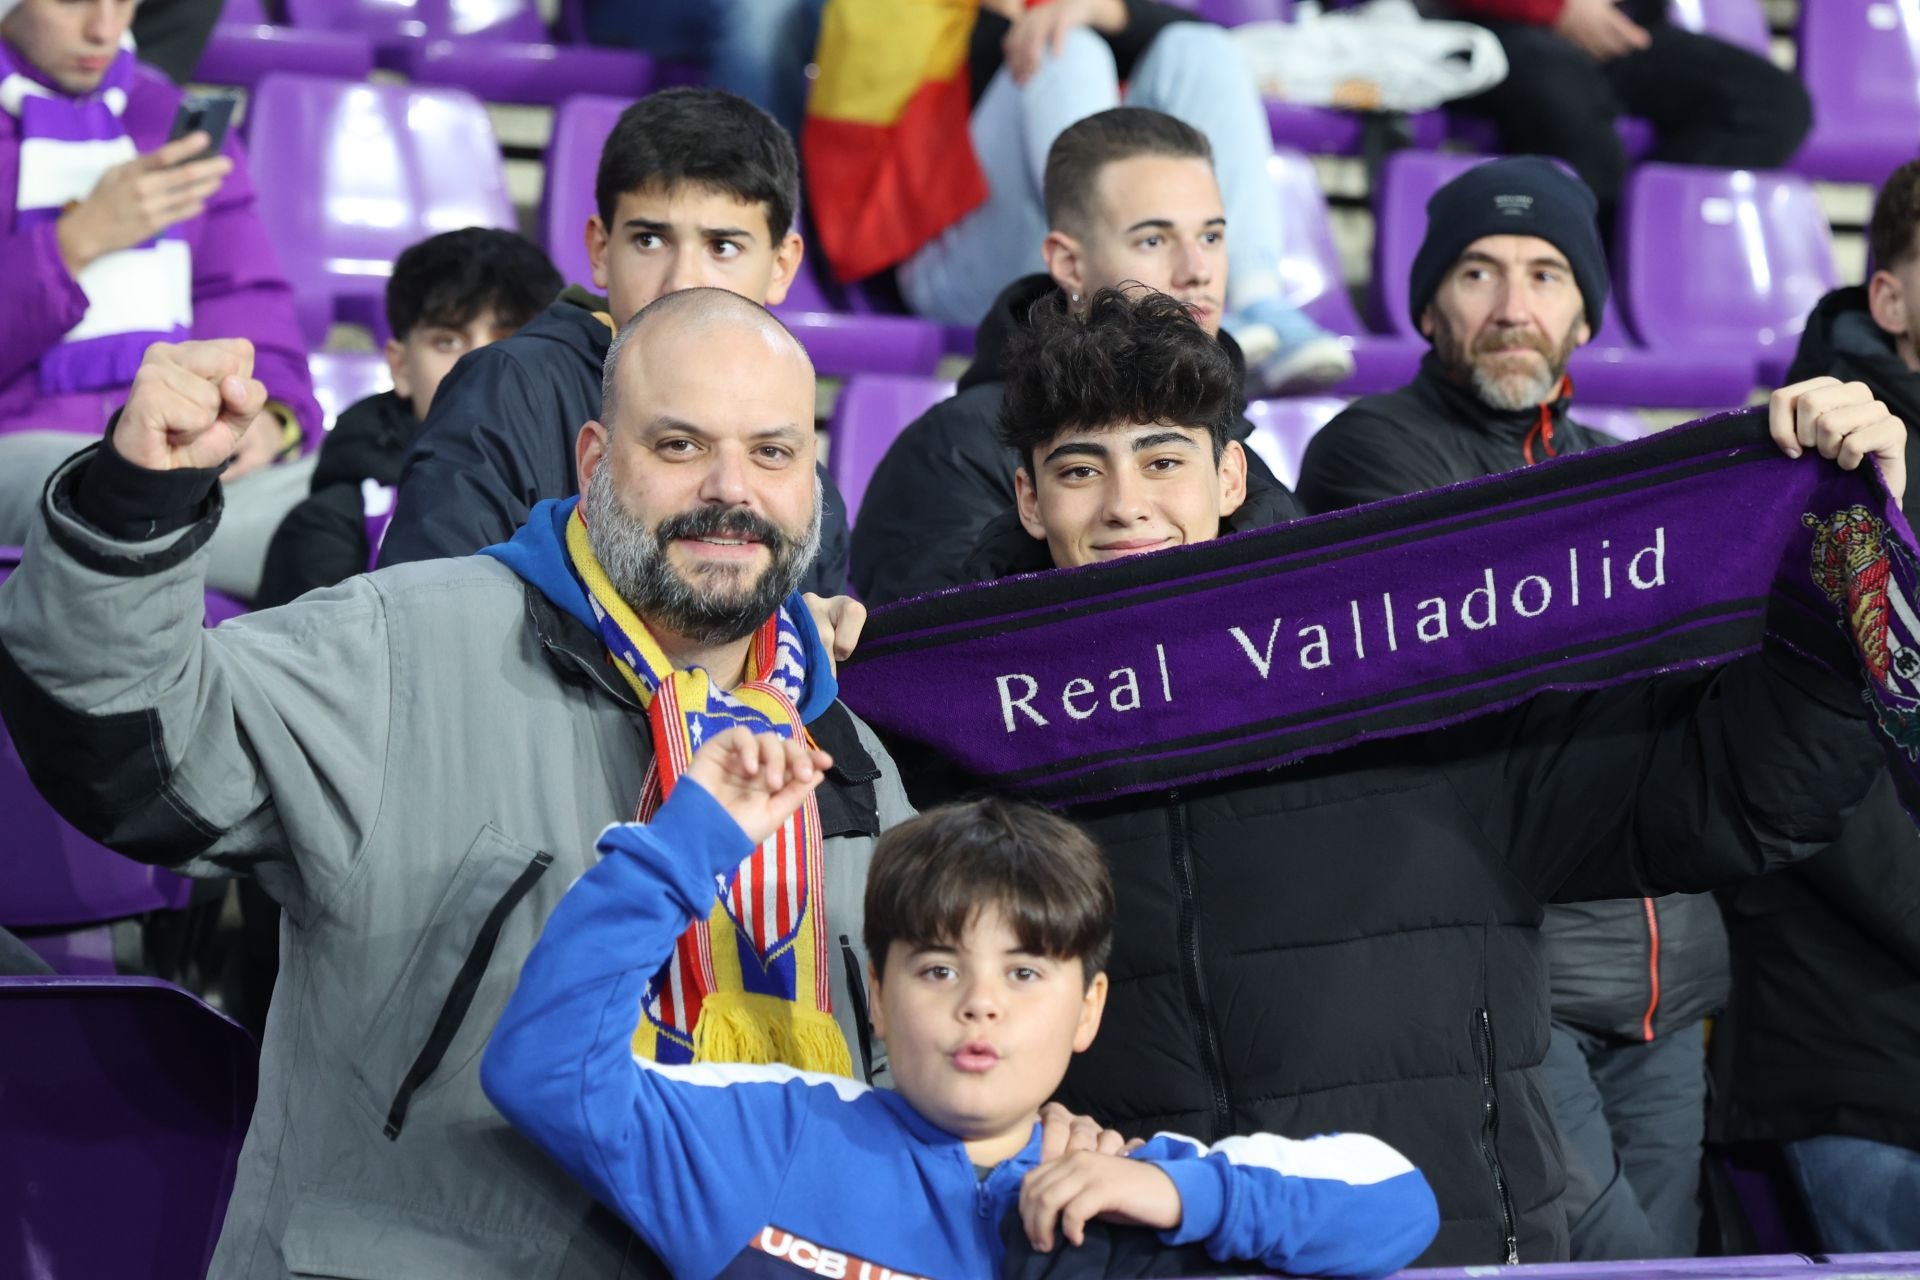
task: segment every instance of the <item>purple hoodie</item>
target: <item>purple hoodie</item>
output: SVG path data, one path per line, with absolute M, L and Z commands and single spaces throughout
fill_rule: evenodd
M 258 216 L 244 151 L 231 134 L 224 149 L 236 166 L 201 215 L 178 226 L 192 254 L 193 339 L 245 337 L 255 345 L 255 373 L 272 399 L 290 408 L 303 430 L 303 452 L 318 447 L 322 414 L 313 395 L 304 344 L 294 314 L 291 291 Z M 89 300 L 62 261 L 51 222 L 20 233 L 12 207 L 18 188 L 19 120 L 0 111 L 0 198 L 8 206 L 0 236 L 0 281 L 5 281 L 6 303 L 0 310 L 0 434 L 31 429 L 58 429 L 98 435 L 126 395 L 126 388 L 47 396 L 39 390 L 38 362 L 84 316 Z M 182 93 L 157 72 L 141 65 L 122 120 L 137 150 L 144 154 L 165 143 Z

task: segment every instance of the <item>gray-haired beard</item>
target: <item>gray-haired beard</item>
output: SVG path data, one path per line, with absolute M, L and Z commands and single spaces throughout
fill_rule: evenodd
M 1482 402 L 1497 410 L 1512 411 L 1531 409 L 1547 401 L 1559 384 L 1576 343 L 1575 334 L 1580 319 L 1576 318 L 1556 351 L 1543 339 L 1530 334 L 1521 337 L 1521 343 L 1539 352 L 1547 362 L 1544 374 L 1525 369 L 1496 367 L 1481 352 L 1467 352 L 1443 316 L 1435 311 L 1435 350 L 1441 362 L 1458 377 L 1469 383 Z M 1511 344 L 1511 334 L 1489 339 Z
M 590 545 L 607 577 L 624 602 L 647 624 L 700 644 L 726 644 L 752 634 L 797 589 L 820 546 L 825 494 L 816 482 L 814 512 L 805 537 L 796 541 L 766 519 L 739 508 L 704 507 L 667 518 L 651 528 L 634 516 L 621 501 L 609 469 L 602 467 L 589 481 L 582 496 Z M 699 571 L 700 581 L 689 581 L 668 561 L 667 548 L 676 539 L 705 536 L 751 537 L 760 541 L 771 554 L 771 563 L 753 582 L 742 582 L 746 568 L 716 565 Z

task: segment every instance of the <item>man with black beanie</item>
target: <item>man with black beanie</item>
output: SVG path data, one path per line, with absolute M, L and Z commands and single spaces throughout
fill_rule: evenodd
M 1526 156 L 1475 166 L 1436 193 L 1429 204 L 1429 230 L 1412 268 L 1409 305 L 1433 346 L 1413 383 L 1397 392 L 1358 400 L 1315 437 L 1304 457 L 1299 496 L 1316 514 L 1510 470 L 1616 441 L 1568 419 L 1567 357 L 1598 328 L 1609 287 L 1591 191 L 1552 161 Z M 1698 1174 L 1705 1122 L 1704 1019 L 1724 1004 L 1728 982 L 1726 935 L 1708 895 L 1675 894 L 1548 906 L 1543 924 L 1554 1015 L 1543 1075 L 1567 1167 L 1566 1211 L 1572 1257 L 1579 1261 L 1688 1256 L 1696 1249 Z

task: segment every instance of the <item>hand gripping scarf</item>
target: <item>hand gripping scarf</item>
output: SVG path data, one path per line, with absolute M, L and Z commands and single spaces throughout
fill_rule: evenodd
M 183 341 L 189 334 L 192 318 L 191 252 L 174 227 L 145 244 L 103 255 L 80 272 L 77 281 L 89 301 L 84 316 L 38 364 L 41 393 L 53 395 L 129 385 L 148 345 L 156 341 Z M 108 168 L 135 158 L 137 151 L 121 120 L 136 76 L 136 60 L 129 37 L 94 92 L 77 98 L 51 86 L 5 42 L 0 40 L 0 109 L 20 120 L 18 183 L 14 203 L 17 232 L 58 220 L 68 203 L 85 199 Z
M 670 1065 L 692 1062 L 783 1063 L 806 1070 L 852 1075 L 851 1052 L 831 1013 L 831 983 L 824 911 L 823 838 L 817 802 L 811 794 L 800 811 L 744 861 L 726 883 L 709 917 L 690 926 L 647 989 L 633 1046 L 636 1055 Z M 647 770 L 635 820 L 645 822 L 660 808 L 703 741 L 735 725 L 792 739 L 806 734 L 797 709 L 805 683 L 805 652 L 795 625 L 782 608 L 754 635 L 744 682 L 731 691 L 716 687 L 704 669 L 674 669 L 644 624 L 616 593 L 592 551 L 581 506 L 566 523 L 567 556 L 586 589 L 610 658 L 647 710 L 654 754 Z
M 929 749 L 981 783 L 1065 805 L 1266 769 L 1368 740 L 1422 732 L 1508 708 L 1546 690 L 1591 688 L 1725 663 L 1771 642 L 1861 678 L 1904 803 L 1920 813 L 1920 554 L 1911 529 L 1870 466 L 1850 473 L 1817 458 L 1786 459 L 1767 437 L 1765 412 L 1746 411 L 1514 472 L 1158 554 L 931 595 L 876 611 L 839 679 L 842 700 L 882 734 Z

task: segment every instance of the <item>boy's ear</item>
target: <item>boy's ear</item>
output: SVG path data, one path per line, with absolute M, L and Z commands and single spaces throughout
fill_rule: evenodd
M 1229 440 L 1223 449 L 1219 467 L 1220 493 L 1220 514 L 1223 521 L 1231 516 L 1244 504 L 1247 493 L 1248 463 L 1244 447 L 1239 441 Z
M 774 265 L 763 301 L 766 306 L 773 306 L 784 302 L 799 273 L 804 257 L 804 242 L 798 233 L 789 231 L 775 248 Z
M 383 354 L 389 370 L 395 392 L 403 399 L 412 401 L 413 389 L 405 365 L 405 345 L 398 337 L 390 337 L 385 346 Z
M 1893 337 L 1904 337 L 1909 331 L 1909 300 L 1904 297 L 1904 291 L 1899 278 L 1882 268 L 1875 271 L 1868 283 L 1869 312 L 1876 326 Z
M 1109 987 L 1108 976 L 1104 971 L 1095 976 L 1087 985 L 1083 998 L 1072 1048 L 1076 1053 L 1083 1052 L 1089 1047 L 1097 1035 L 1103 1014 Z
M 1050 230 L 1042 242 L 1043 260 L 1051 277 L 1070 298 L 1083 298 L 1092 291 L 1087 287 L 1084 251 L 1076 239 L 1063 231 Z
M 876 1038 L 882 1040 L 886 1038 L 885 1015 L 882 993 L 882 977 L 870 960 L 867 971 L 868 987 L 867 1009 L 869 1022 Z
M 1039 515 L 1036 489 L 1029 462 L 1016 468 L 1015 479 L 1017 511 L 1022 525 L 1031 536 L 1044 541 L 1047 535 L 1046 528 Z
M 610 235 L 597 212 L 589 220 L 584 229 L 584 238 L 590 264 L 593 286 L 604 295 L 608 291 L 610 277 L 607 260 Z

